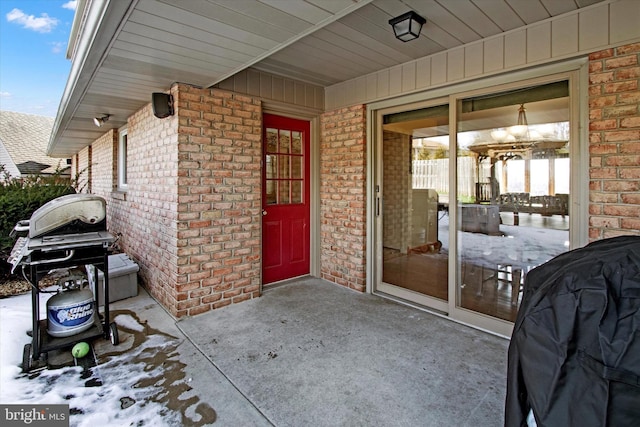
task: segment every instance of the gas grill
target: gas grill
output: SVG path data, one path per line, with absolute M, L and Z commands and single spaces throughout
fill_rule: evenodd
M 11 234 L 17 240 L 8 259 L 13 271 L 20 268 L 25 279 L 32 285 L 32 343 L 24 346 L 22 371 L 26 372 L 39 367 L 45 366 L 46 362 L 41 356 L 52 350 L 68 347 L 78 342 L 85 341 L 102 336 L 117 345 L 119 340 L 115 323 L 109 323 L 109 297 L 108 274 L 104 274 L 104 312 L 99 314 L 98 292 L 93 292 L 93 301 L 85 306 L 62 309 L 65 319 L 71 319 L 73 313 L 81 311 L 90 312 L 86 326 L 78 333 L 73 332 L 79 328 L 69 328 L 72 334 L 68 336 L 58 330 L 53 331 L 50 318 L 40 319 L 40 291 L 39 283 L 51 270 L 83 266 L 91 266 L 104 272 L 108 272 L 108 254 L 110 244 L 114 242 L 114 236 L 106 230 L 106 204 L 104 199 L 98 196 L 87 194 L 72 194 L 57 198 L 45 204 L 33 213 L 30 219 L 18 222 Z M 68 280 L 58 284 L 66 289 L 71 289 L 78 284 Z M 79 279 L 81 283 L 86 281 Z

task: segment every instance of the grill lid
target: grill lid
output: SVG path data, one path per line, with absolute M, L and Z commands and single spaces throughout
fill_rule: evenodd
M 106 230 L 106 201 L 101 197 L 90 194 L 71 194 L 62 196 L 48 202 L 35 211 L 29 220 L 29 238 L 35 238 L 44 235 L 74 233 L 89 231 L 99 231 Z

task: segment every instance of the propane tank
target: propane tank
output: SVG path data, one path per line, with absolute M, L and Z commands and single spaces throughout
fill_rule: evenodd
M 61 290 L 47 301 L 48 333 L 54 337 L 66 337 L 74 335 L 89 329 L 94 324 L 95 304 L 93 292 L 89 288 L 84 288 L 88 283 L 86 277 L 80 276 L 71 276 L 66 278 L 61 279 L 58 284 Z

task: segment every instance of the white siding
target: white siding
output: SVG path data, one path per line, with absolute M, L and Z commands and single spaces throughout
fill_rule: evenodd
M 495 38 L 487 40 L 484 44 L 484 60 L 483 64 L 484 68 L 484 72 L 489 73 L 499 70 L 504 69 L 504 38 Z
M 528 67 L 587 55 L 593 51 L 622 44 L 640 41 L 640 0 L 620 0 L 595 5 L 524 27 L 507 32 L 440 53 L 412 61 L 359 78 L 350 80 L 328 87 L 325 92 L 325 108 L 329 110 L 354 104 L 371 102 L 389 97 L 460 82 L 481 76 L 487 76 Z
M 545 22 L 545 23 L 533 25 L 528 28 L 526 36 L 527 44 L 527 62 L 531 64 L 547 60 L 551 58 L 551 22 Z
M 579 28 L 593 28 L 606 29 L 606 31 L 580 31 L 578 36 L 579 44 L 579 50 L 581 51 L 596 50 L 604 47 L 608 44 L 609 26 L 608 15 L 594 8 L 583 12 L 579 16 Z
M 464 64 L 464 74 L 470 77 L 483 74 L 484 68 L 484 43 L 473 43 L 466 46 L 464 50 L 465 55 Z
M 635 35 L 637 38 L 640 31 L 640 1 L 636 0 L 623 0 L 619 2 L 611 4 L 610 11 L 610 22 L 609 26 L 610 34 L 610 43 L 621 43 L 627 41 L 630 35 Z
M 297 81 L 291 79 L 252 69 L 248 69 L 240 72 L 216 85 L 219 88 L 253 96 L 258 96 L 265 100 L 269 100 L 276 101 L 292 105 L 318 110 L 322 110 L 324 106 L 324 89 L 319 86 Z
M 560 57 L 571 54 L 578 51 L 578 16 L 574 14 L 564 18 L 553 21 L 551 31 L 551 52 L 553 57 Z

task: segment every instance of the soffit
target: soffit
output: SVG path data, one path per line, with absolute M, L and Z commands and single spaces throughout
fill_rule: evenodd
M 171 0 L 93 1 L 88 7 L 103 5 L 102 19 L 95 29 L 87 55 L 75 58 L 70 78 L 62 101 L 49 147 L 50 154 L 64 157 L 76 153 L 104 133 L 105 128 L 94 127 L 92 117 L 110 113 L 109 128 L 123 126 L 130 115 L 150 101 L 152 92 L 165 91 L 176 81 L 206 87 L 212 86 L 249 67 L 322 87 L 328 86 L 537 22 L 596 3 L 603 0 L 263 0 L 193 0 L 177 2 Z M 428 19 L 419 39 L 405 44 L 395 39 L 387 20 L 413 9 Z

